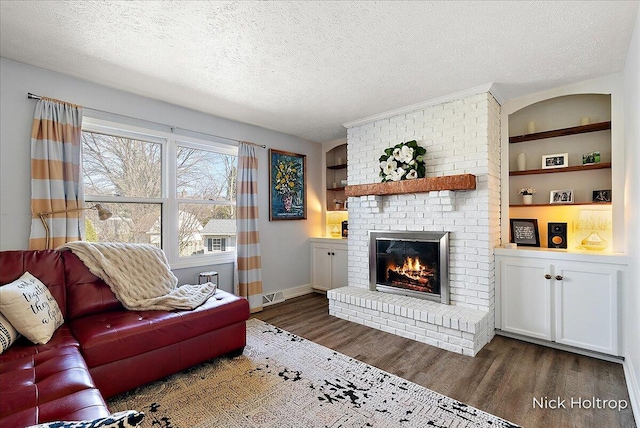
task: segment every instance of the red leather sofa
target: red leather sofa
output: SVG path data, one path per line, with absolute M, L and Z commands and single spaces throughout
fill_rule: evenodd
M 246 300 L 220 290 L 203 305 L 191 311 L 129 311 L 124 309 L 106 284 L 91 273 L 71 251 L 0 251 L 0 286 L 12 282 L 28 270 L 48 287 L 61 309 L 65 322 L 46 345 L 34 345 L 22 337 L 0 356 L 0 427 L 20 427 L 56 420 L 87 420 L 106 416 L 110 413 L 104 399 L 218 356 L 240 354 L 246 343 L 246 321 L 249 317 L 249 306 Z

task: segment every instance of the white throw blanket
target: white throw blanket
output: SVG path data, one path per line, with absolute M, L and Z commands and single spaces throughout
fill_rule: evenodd
M 157 310 L 192 309 L 202 304 L 215 293 L 217 286 L 210 282 L 200 285 L 184 285 L 177 287 L 177 279 L 171 271 L 165 254 L 161 249 L 144 244 L 108 243 L 95 243 L 80 241 L 61 245 L 57 250 L 72 250 L 94 275 L 105 281 L 120 302 L 129 310 L 139 311 L 146 310 Z

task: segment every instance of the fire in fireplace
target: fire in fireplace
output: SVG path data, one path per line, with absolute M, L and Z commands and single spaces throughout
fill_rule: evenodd
M 448 281 L 448 232 L 392 232 L 370 231 L 370 289 L 375 290 L 412 296 L 441 302 L 449 304 Z

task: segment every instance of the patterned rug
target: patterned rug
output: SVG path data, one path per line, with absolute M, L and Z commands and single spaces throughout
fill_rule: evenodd
M 242 356 L 234 358 L 218 358 L 110 399 L 108 405 L 112 412 L 133 409 L 143 411 L 147 414 L 142 426 L 151 428 L 232 427 L 454 427 L 517 427 L 514 424 L 346 356 L 256 319 L 247 321 L 247 345 Z

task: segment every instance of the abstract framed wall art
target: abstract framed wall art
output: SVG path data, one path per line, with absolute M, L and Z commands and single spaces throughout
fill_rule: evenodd
M 299 154 L 272 149 L 269 152 L 270 165 L 269 202 L 269 220 L 302 220 L 307 218 L 306 169 L 306 155 Z

